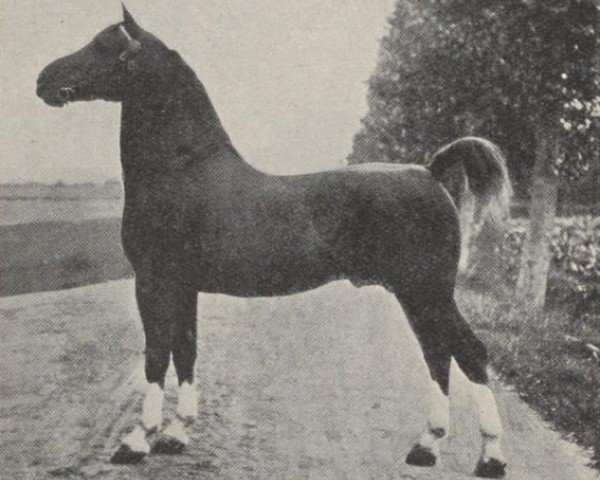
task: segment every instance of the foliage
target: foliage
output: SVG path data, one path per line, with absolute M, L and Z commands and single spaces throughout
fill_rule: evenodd
M 598 163 L 599 131 L 599 64 L 600 38 L 597 31 L 599 0 L 500 0 L 477 2 L 462 0 L 404 0 L 398 2 L 390 23 L 390 32 L 382 41 L 379 65 L 369 84 L 369 112 L 363 120 L 363 128 L 355 137 L 354 150 L 349 160 L 354 163 L 375 159 L 391 162 L 420 161 L 427 152 L 456 137 L 467 134 L 485 135 L 500 144 L 508 153 L 510 170 L 519 187 L 530 174 L 536 137 L 540 129 L 551 130 L 560 137 L 564 153 L 551 164 L 555 172 L 573 180 L 590 169 L 589 162 Z
M 594 299 L 600 299 L 600 223 L 596 217 L 588 216 L 558 219 L 553 230 L 550 244 L 552 260 L 549 282 L 549 288 L 555 291 L 549 297 L 556 303 L 561 299 L 565 299 L 577 305 L 583 305 Z M 504 241 L 498 248 L 498 252 L 501 258 L 505 277 L 509 284 L 514 285 L 517 281 L 526 231 L 525 220 L 513 221 L 512 226 L 505 236 Z
M 566 311 L 560 306 L 547 310 L 541 318 L 528 316 L 526 311 L 515 311 L 509 298 L 499 301 L 484 293 L 463 288 L 458 291 L 459 306 L 488 348 L 490 361 L 505 383 L 512 385 L 525 400 L 569 438 L 591 449 L 595 449 L 594 457 L 596 465 L 600 465 L 600 446 L 597 442 L 599 424 L 597 420 L 600 407 L 600 371 L 597 358 L 585 344 L 600 345 L 598 326 L 599 315 L 594 311 L 584 315 Z

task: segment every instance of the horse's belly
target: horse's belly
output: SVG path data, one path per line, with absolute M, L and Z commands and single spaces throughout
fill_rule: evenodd
M 218 284 L 206 284 L 198 289 L 205 293 L 216 293 L 240 297 L 269 297 L 290 295 L 305 292 L 319 287 L 340 278 L 324 276 L 320 277 L 315 277 L 301 281 L 268 283 L 264 282 L 245 282 L 241 283 L 236 281 L 229 282 L 225 281 Z
M 199 268 L 198 275 L 198 290 L 209 293 L 219 293 L 243 297 L 288 295 L 314 289 L 324 284 L 343 277 L 335 267 L 325 259 L 311 258 L 291 258 L 286 261 L 274 258 L 252 259 L 237 258 L 230 261 L 214 261 L 206 263 Z

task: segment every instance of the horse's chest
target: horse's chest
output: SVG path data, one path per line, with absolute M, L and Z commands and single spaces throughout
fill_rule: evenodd
M 125 207 L 122 226 L 122 243 L 126 254 L 135 268 L 142 263 L 159 263 L 167 260 L 171 263 L 175 260 L 179 261 L 183 252 L 183 247 L 191 236 L 190 226 L 182 210 L 148 203 L 139 208 Z

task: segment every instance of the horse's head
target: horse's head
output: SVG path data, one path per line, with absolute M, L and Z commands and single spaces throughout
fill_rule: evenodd
M 50 64 L 40 73 L 37 83 L 37 95 L 51 106 L 62 106 L 69 102 L 75 101 L 100 99 L 112 101 L 121 101 L 135 82 L 142 75 L 160 67 L 160 56 L 169 50 L 157 38 L 140 28 L 129 12 L 123 7 L 124 20 L 103 30 L 86 46 L 70 55 L 58 59 Z

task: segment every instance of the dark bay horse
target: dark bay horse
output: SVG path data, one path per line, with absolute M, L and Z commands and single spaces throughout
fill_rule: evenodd
M 334 280 L 348 279 L 357 285 L 381 285 L 397 296 L 419 341 L 433 381 L 432 404 L 425 431 L 405 460 L 410 464 L 433 466 L 439 454 L 439 440 L 448 432 L 448 384 L 451 357 L 470 379 L 484 444 L 476 473 L 492 478 L 504 475 L 505 465 L 499 443 L 502 430 L 493 394 L 488 386 L 486 350 L 461 315 L 453 298 L 460 251 L 460 233 L 457 208 L 461 191 L 468 186 L 479 202 L 482 218 L 499 221 L 506 210 L 510 188 L 504 158 L 496 146 L 480 138 L 462 138 L 436 152 L 429 167 L 373 164 L 307 175 L 271 176 L 249 166 L 233 147 L 200 81 L 177 53 L 140 27 L 125 9 L 123 22 L 104 29 L 86 47 L 47 66 L 38 77 L 37 94 L 49 105 L 62 106 L 69 102 L 99 99 L 122 102 L 121 153 L 125 193 L 122 233 L 123 247 L 135 271 L 136 296 L 145 333 L 147 390 L 140 424 L 126 436 L 112 461 L 134 463 L 150 452 L 149 436 L 161 428 L 164 379 L 172 355 L 180 386 L 177 418 L 165 428 L 153 448 L 157 451 L 180 452 L 187 443 L 186 424 L 198 414 L 193 368 L 196 357 L 197 292 L 212 292 L 245 297 L 285 295 L 312 289 Z

